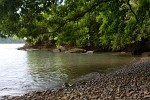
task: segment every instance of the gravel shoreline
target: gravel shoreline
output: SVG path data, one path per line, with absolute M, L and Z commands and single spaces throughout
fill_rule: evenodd
M 0 100 L 150 100 L 150 58 L 145 58 L 140 61 L 136 63 L 129 65 L 125 66 L 121 69 L 117 70 L 117 71 L 106 74 L 97 74 L 96 77 L 90 80 L 86 81 L 78 82 L 74 84 L 70 85 L 66 83 L 64 87 L 61 88 L 56 90 L 36 91 L 26 94 L 22 96 L 15 96 L 13 97 L 5 96 Z

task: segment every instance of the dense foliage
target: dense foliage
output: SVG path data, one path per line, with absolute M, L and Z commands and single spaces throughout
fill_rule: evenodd
M 54 44 L 59 45 L 69 45 L 81 47 L 97 47 L 117 49 L 123 48 L 127 44 L 133 43 L 137 41 L 140 41 L 145 38 L 150 39 L 150 0 L 0 0 L 0 27 L 1 37 L 5 35 L 10 36 L 16 35 L 20 38 L 27 38 L 26 42 L 35 44 L 41 41 L 50 41 Z

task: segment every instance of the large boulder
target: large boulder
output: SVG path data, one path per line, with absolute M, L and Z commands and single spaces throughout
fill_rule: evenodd
M 67 50 L 68 49 L 64 46 L 57 46 L 57 50 L 58 48 L 59 52 L 63 52 Z
M 89 54 L 93 54 L 95 52 L 93 51 L 88 51 L 85 53 Z

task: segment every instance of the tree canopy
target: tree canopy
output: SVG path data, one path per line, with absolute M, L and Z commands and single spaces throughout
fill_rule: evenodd
M 141 41 L 142 39 L 146 38 L 150 39 L 150 0 L 0 0 L 0 33 L 1 31 L 0 37 L 5 36 L 12 36 L 14 35 L 20 38 L 27 38 L 26 42 L 35 44 L 39 41 L 43 41 L 47 40 L 49 41 L 53 41 L 54 44 L 59 45 L 72 45 L 80 47 L 94 47 L 111 48 L 116 50 L 122 48 L 127 44 L 133 43 L 137 41 Z

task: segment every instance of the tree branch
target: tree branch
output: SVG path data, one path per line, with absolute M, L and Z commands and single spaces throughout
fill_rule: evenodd
M 100 0 L 96 1 L 98 0 L 94 1 L 95 3 L 90 7 L 84 11 L 83 11 L 75 16 L 74 16 L 71 18 L 66 19 L 64 22 L 65 23 L 63 23 L 54 31 L 48 33 L 53 33 L 57 32 L 66 24 L 71 21 L 75 21 L 81 18 L 87 13 L 91 11 L 101 4 L 102 3 L 108 2 L 112 0 Z
M 135 17 L 138 23 L 138 19 L 137 16 L 133 10 L 131 5 L 130 4 L 130 0 L 128 0 L 127 3 L 127 4 L 129 7 L 129 8 Z

